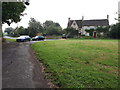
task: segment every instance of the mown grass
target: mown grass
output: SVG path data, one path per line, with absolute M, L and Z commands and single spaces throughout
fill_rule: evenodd
M 38 42 L 31 45 L 33 46 L 31 46 L 36 53 L 37 57 L 46 67 L 45 73 L 49 73 L 48 77 L 53 80 L 55 80 L 53 82 L 58 85 L 62 88 L 117 88 L 118 86 L 118 41 L 116 40 L 59 40 L 57 41 L 48 41 Z
M 14 42 L 16 42 L 16 39 L 5 38 L 5 41 Z

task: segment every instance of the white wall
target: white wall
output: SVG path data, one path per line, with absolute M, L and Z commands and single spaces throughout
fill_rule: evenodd
M 96 26 L 83 26 L 81 32 L 82 35 L 89 36 L 89 33 L 88 33 L 84 30 L 89 29 L 87 30 L 92 29 L 96 29 Z
M 86 35 L 86 33 L 85 29 L 82 28 L 81 31 L 81 35 Z
M 86 29 L 96 29 L 96 26 L 83 26 L 84 31 Z
M 74 20 L 73 23 L 72 22 L 71 27 L 76 29 L 77 31 L 79 29 L 77 24 Z

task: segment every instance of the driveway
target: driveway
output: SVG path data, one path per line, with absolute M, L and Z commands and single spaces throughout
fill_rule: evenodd
M 51 84 L 52 85 L 48 84 L 51 82 L 48 82 L 45 78 L 45 73 L 43 71 L 42 64 L 37 61 L 30 47 L 30 44 L 32 43 L 26 42 L 22 42 L 20 43 L 15 42 L 11 43 L 3 43 L 2 46 L 3 50 L 2 55 L 3 55 L 2 64 L 2 76 L 3 74 L 2 81 L 2 87 L 5 88 L 49 88 L 53 85 Z

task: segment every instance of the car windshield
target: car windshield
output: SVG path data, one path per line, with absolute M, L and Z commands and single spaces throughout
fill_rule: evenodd
M 25 36 L 19 36 L 21 37 L 17 37 L 20 38 L 25 38 Z
M 45 36 L 39 36 L 43 38 Z
M 31 38 L 29 36 L 25 36 L 27 38 Z
M 21 37 L 17 37 L 20 38 L 31 38 L 28 36 L 19 36 Z
M 19 36 L 22 37 L 27 37 L 25 36 Z
M 35 36 L 35 38 L 38 38 L 40 36 Z

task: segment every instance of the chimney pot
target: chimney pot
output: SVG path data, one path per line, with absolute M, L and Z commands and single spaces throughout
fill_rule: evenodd
M 67 19 L 70 20 L 70 18 Z
M 109 20 L 109 15 L 107 15 L 107 19 Z
M 84 20 L 84 16 L 82 16 L 82 20 Z

